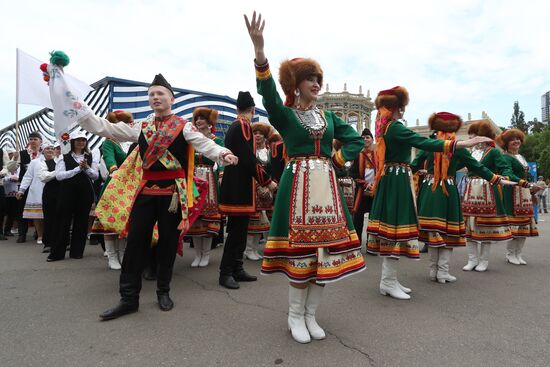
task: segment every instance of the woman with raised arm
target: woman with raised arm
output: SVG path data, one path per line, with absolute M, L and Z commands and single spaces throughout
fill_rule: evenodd
M 525 135 L 521 130 L 515 129 L 504 130 L 496 139 L 496 143 L 504 150 L 504 158 L 509 164 L 514 175 L 519 179 L 517 187 L 505 187 L 503 191 L 503 197 L 504 209 L 507 215 L 511 230 L 512 238 L 507 244 L 507 249 L 506 258 L 508 263 L 516 265 L 525 265 L 527 264 L 522 255 L 522 251 L 527 237 L 537 237 L 539 234 L 534 218 L 534 212 L 532 195 L 544 188 L 528 182 L 529 167 L 525 158 L 518 152 L 525 139 Z
M 265 22 L 254 12 L 251 22 L 245 14 L 246 25 L 254 47 L 258 94 L 263 95 L 263 104 L 269 115 L 269 120 L 282 136 L 289 159 L 279 183 L 272 222 L 264 254 L 262 274 L 282 273 L 290 280 L 288 326 L 295 341 L 306 344 L 312 339 L 325 339 L 325 332 L 318 324 L 315 317 L 325 284 L 337 281 L 365 269 L 364 261 L 350 215 L 342 200 L 333 165 L 341 167 L 348 161 L 355 159 L 363 147 L 363 141 L 354 129 L 330 111 L 319 109 L 315 104 L 321 89 L 323 73 L 318 63 L 311 59 L 300 58 L 284 61 L 279 68 L 280 83 L 286 97 L 284 104 L 280 98 L 265 55 L 263 33 Z M 344 146 L 332 156 L 332 142 L 336 137 Z
M 367 251 L 372 254 L 383 256 L 380 293 L 398 299 L 409 300 L 411 289 L 402 286 L 397 278 L 397 260 L 403 257 L 420 259 L 418 241 L 419 231 L 414 186 L 410 164 L 412 147 L 430 152 L 454 153 L 456 148 L 468 147 L 491 139 L 485 138 L 477 138 L 464 141 L 432 139 L 419 135 L 403 125 L 402 118 L 409 100 L 408 91 L 400 86 L 379 92 L 375 100 L 375 104 L 378 111 L 376 119 L 377 168 L 376 173 L 376 189 L 367 229 L 368 234 Z

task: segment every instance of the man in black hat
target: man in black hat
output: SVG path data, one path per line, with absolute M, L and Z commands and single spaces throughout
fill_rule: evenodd
M 40 149 L 42 142 L 42 135 L 38 132 L 31 132 L 29 136 L 28 144 L 27 148 L 15 153 L 12 160 L 7 165 L 8 171 L 15 172 L 19 166 L 19 182 L 20 184 L 31 161 L 39 157 L 40 155 Z M 26 237 L 28 230 L 28 221 L 22 217 L 25 204 L 28 193 L 28 188 L 22 198 L 18 203 L 16 218 L 18 223 L 18 237 L 16 241 L 18 243 L 26 242 Z
M 94 115 L 84 101 L 78 101 L 83 105 L 77 112 L 77 121 L 81 127 L 92 133 L 121 142 L 128 141 L 137 142 L 142 165 L 142 175 L 139 187 L 135 192 L 125 192 L 122 196 L 135 198 L 131 206 L 127 226 L 128 231 L 126 252 L 123 260 L 120 278 L 120 303 L 100 315 L 101 320 L 110 320 L 137 311 L 139 306 L 139 296 L 141 288 L 141 276 L 146 263 L 147 250 L 151 243 L 155 223 L 158 223 L 157 266 L 157 295 L 159 308 L 164 311 L 170 311 L 174 305 L 169 295 L 170 284 L 180 233 L 187 231 L 190 225 L 189 216 L 190 201 L 187 197 L 187 180 L 189 176 L 187 158 L 192 152 L 192 148 L 214 161 L 219 165 L 235 164 L 239 161 L 228 149 L 221 147 L 198 131 L 194 126 L 172 112 L 171 108 L 174 101 L 174 90 L 162 75 L 158 73 L 148 89 L 149 106 L 155 111 L 142 122 L 132 127 L 125 123 L 113 123 Z M 50 79 L 50 88 L 52 100 L 56 99 L 54 104 L 63 108 L 75 102 L 65 98 L 69 91 L 62 73 L 59 77 Z M 114 175 L 111 182 L 126 179 L 118 175 Z M 102 210 L 122 210 L 117 204 L 117 208 L 98 208 Z
M 360 242 L 361 244 L 364 224 L 364 215 L 371 210 L 374 193 L 372 190 L 375 182 L 376 172 L 376 154 L 373 148 L 373 135 L 369 129 L 365 128 L 361 135 L 364 140 L 365 145 L 358 157 L 354 162 L 351 169 L 351 174 L 356 183 L 356 190 L 355 201 L 353 211 L 353 223 L 357 233 Z
M 263 167 L 256 159 L 256 148 L 250 124 L 255 112 L 255 103 L 249 92 L 239 92 L 237 103 L 237 110 L 238 116 L 227 131 L 225 139 L 225 146 L 233 152 L 239 159 L 239 165 L 225 168 L 220 189 L 220 196 L 219 205 L 220 211 L 228 217 L 227 231 L 228 233 L 220 266 L 219 284 L 230 289 L 239 289 L 238 281 L 254 281 L 258 278 L 249 274 L 243 269 L 243 254 L 246 247 L 246 239 L 249 220 L 250 215 L 256 214 L 256 185 L 266 186 L 273 191 L 278 187 L 271 179 Z

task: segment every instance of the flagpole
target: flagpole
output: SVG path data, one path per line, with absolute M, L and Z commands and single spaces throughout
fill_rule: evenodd
M 18 110 L 19 84 L 19 53 L 17 47 L 16 49 L 16 108 L 15 112 L 16 116 L 15 129 L 16 151 L 17 152 L 21 151 L 20 150 L 19 131 L 19 120 L 18 116 L 19 116 Z

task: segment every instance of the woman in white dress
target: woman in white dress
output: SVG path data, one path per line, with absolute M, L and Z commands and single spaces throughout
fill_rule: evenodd
M 44 228 L 43 224 L 42 195 L 44 184 L 40 179 L 41 164 L 44 160 L 44 156 L 41 153 L 38 158 L 31 161 L 25 174 L 22 180 L 16 196 L 17 200 L 22 200 L 27 189 L 29 190 L 25 203 L 23 213 L 23 219 L 28 219 L 33 221 L 37 234 L 37 244 L 41 245 Z M 51 142 L 46 142 L 42 144 L 41 151 L 47 146 L 51 146 Z

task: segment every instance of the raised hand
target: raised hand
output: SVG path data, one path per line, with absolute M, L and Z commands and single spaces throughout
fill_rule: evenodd
M 266 58 L 264 54 L 264 41 L 263 32 L 265 25 L 265 18 L 263 21 L 261 14 L 256 15 L 256 11 L 254 11 L 251 22 L 246 15 L 244 15 L 245 21 L 249 35 L 253 43 L 256 56 L 256 62 L 259 64 L 263 64 L 266 62 Z

